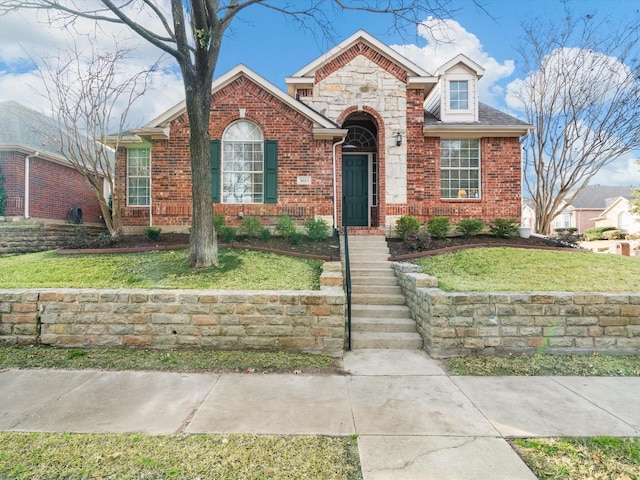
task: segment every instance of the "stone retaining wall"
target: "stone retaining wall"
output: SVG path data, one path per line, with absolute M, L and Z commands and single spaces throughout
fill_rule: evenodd
M 445 292 L 437 288 L 437 279 L 421 273 L 420 266 L 394 262 L 394 269 L 429 354 L 440 357 L 503 353 L 640 353 L 640 293 L 611 294 L 595 293 L 555 293 L 545 292 L 521 293 L 509 292 L 485 293 Z
M 320 291 L 141 290 L 55 289 L 0 290 L 0 345 L 46 345 L 64 347 L 120 347 L 242 349 L 271 350 L 290 350 L 338 355 L 342 352 L 345 342 L 345 296 L 341 286 L 330 286 L 338 282 L 340 263 L 326 263 Z
M 7 224 L 0 225 L 0 254 L 19 254 L 51 250 L 81 242 L 107 233 L 106 228 L 102 226 L 48 223 L 47 224 L 31 223 Z

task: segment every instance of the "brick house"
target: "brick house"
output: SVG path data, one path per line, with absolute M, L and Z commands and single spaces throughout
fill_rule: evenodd
M 465 218 L 480 218 L 488 222 L 496 217 L 521 218 L 521 137 L 534 127 L 479 102 L 477 84 L 483 73 L 482 67 L 460 54 L 431 75 L 364 31 L 359 31 L 286 79 L 286 93 L 241 64 L 212 82 L 210 122 L 213 187 L 212 211 L 224 215 L 228 225 L 238 224 L 243 216 L 259 215 L 264 225 L 273 225 L 281 215 L 288 215 L 299 223 L 310 217 L 322 216 L 331 225 L 340 226 L 346 214 L 346 223 L 376 233 L 388 233 L 399 217 L 409 213 L 424 222 L 435 214 L 449 216 L 453 223 Z M 152 224 L 169 231 L 187 229 L 191 222 L 191 177 L 188 146 L 189 126 L 184 101 L 139 129 L 132 130 L 122 144 L 115 195 L 120 195 L 125 232 Z
M 49 118 L 18 103 L 11 102 L 0 102 L 0 171 L 4 177 L 3 186 L 6 197 L 5 217 L 28 218 L 39 220 L 70 221 L 73 208 L 82 210 L 82 222 L 103 224 L 100 207 L 95 195 L 82 175 L 77 172 L 60 153 L 59 138 L 60 131 Z M 78 210 L 75 210 L 75 219 L 78 220 Z

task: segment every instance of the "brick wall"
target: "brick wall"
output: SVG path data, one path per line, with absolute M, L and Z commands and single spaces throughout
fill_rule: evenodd
M 560 293 L 541 292 L 537 293 L 481 293 L 445 292 L 437 288 L 437 279 L 421 273 L 417 265 L 394 263 L 394 269 L 429 354 L 439 357 L 460 356 L 472 354 L 525 353 L 640 353 L 640 294 Z
M 29 212 L 30 217 L 57 220 L 67 220 L 69 213 L 74 206 L 82 209 L 84 222 L 89 223 L 102 223 L 102 215 L 99 204 L 93 192 L 84 178 L 76 171 L 70 167 L 36 157 L 30 159 Z M 4 186 L 8 201 L 6 216 L 24 216 L 25 194 L 24 175 L 25 155 L 13 152 L 5 152 L 0 158 L 0 170 L 5 178 Z
M 124 290 L 70 289 L 0 290 L 0 344 L 13 345 L 31 345 L 38 344 L 62 347 L 122 347 L 287 350 L 334 354 L 339 354 L 344 349 L 345 335 L 345 300 L 339 262 L 325 264 L 320 291 Z

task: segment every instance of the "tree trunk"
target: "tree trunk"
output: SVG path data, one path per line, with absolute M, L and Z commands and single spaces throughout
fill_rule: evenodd
M 187 262 L 194 268 L 207 268 L 218 264 L 218 251 L 213 222 L 212 195 L 212 182 L 210 155 L 211 155 L 210 138 L 208 127 L 209 118 L 211 81 L 205 82 L 198 84 L 194 90 L 187 89 L 187 108 L 190 124 L 190 145 L 192 180 L 192 228 L 190 238 L 190 250 Z

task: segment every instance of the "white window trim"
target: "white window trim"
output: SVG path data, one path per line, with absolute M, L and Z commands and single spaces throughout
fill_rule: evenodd
M 151 207 L 151 160 L 152 153 L 150 147 L 139 147 L 137 148 L 128 148 L 127 151 L 126 178 L 126 198 L 128 207 Z M 146 176 L 137 175 L 133 176 L 129 174 L 129 155 L 132 150 L 144 150 L 148 151 L 148 168 L 149 174 Z M 148 188 L 149 192 L 146 204 L 131 204 L 130 201 L 131 197 L 130 192 L 130 178 L 148 178 Z
M 480 138 L 440 138 L 440 153 L 439 166 L 440 182 L 438 186 L 440 194 L 440 200 L 445 201 L 475 201 L 483 199 L 482 198 L 482 142 Z M 478 173 L 478 181 L 477 196 L 469 196 L 467 192 L 467 197 L 442 197 L 442 172 L 444 169 L 442 166 L 442 140 L 452 141 L 450 140 L 474 140 L 478 142 L 478 165 L 477 169 Z M 452 168 L 448 166 L 447 170 L 452 170 Z M 472 169 L 471 167 L 467 167 L 468 171 Z M 462 170 L 460 167 L 455 170 Z
M 265 188 L 265 179 L 264 164 L 265 160 L 264 143 L 264 134 L 261 129 L 256 123 L 246 119 L 242 118 L 228 125 L 222 136 L 220 149 L 220 201 L 222 204 L 233 205 L 260 205 L 264 204 Z M 225 143 L 229 143 L 229 140 L 225 140 L 228 130 L 240 122 L 251 123 L 257 128 L 261 135 L 261 140 L 258 142 L 251 142 L 256 144 L 260 143 L 262 150 L 262 170 L 260 171 L 255 170 L 244 172 L 237 172 L 233 171 L 233 173 L 245 173 L 251 176 L 257 173 L 261 173 L 263 178 L 262 201 L 257 202 L 253 201 L 254 193 L 252 190 L 251 194 L 252 202 L 243 202 L 225 201 L 225 174 L 229 174 L 231 172 L 225 170 Z M 253 190 L 253 181 L 251 187 Z

